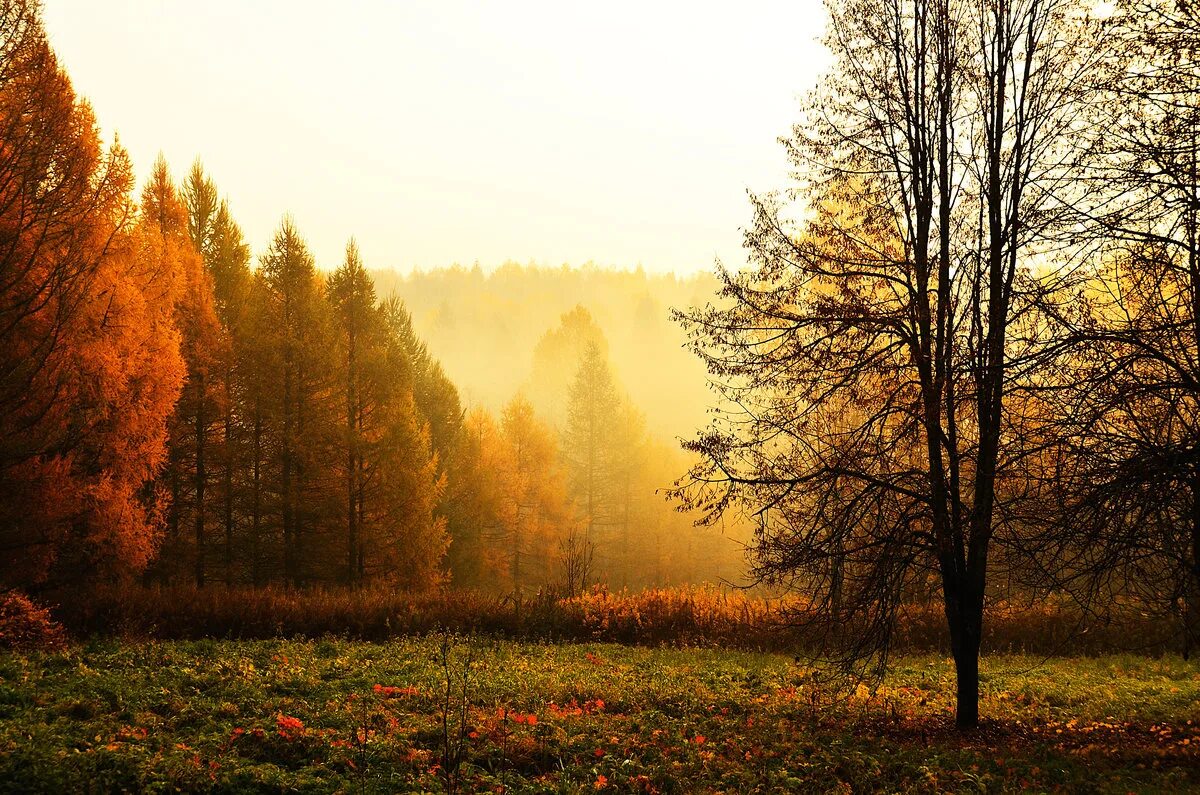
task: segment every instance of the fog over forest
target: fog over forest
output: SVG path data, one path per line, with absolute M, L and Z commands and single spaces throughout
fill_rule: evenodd
M 670 318 L 670 310 L 701 306 L 712 300 L 719 282 L 709 271 L 683 276 L 593 265 L 550 267 L 507 263 L 493 270 L 458 266 L 401 274 L 390 271 L 373 271 L 377 290 L 382 296 L 394 292 L 412 312 L 414 326 L 460 389 L 465 400 L 496 409 L 520 390 L 550 419 L 561 424 L 573 358 L 582 353 L 581 341 L 592 325 L 607 348 L 616 380 L 646 417 L 648 431 L 664 440 L 689 436 L 705 422 L 705 410 L 713 401 L 703 363 L 685 347 L 684 330 Z M 581 317 L 567 319 L 578 308 L 591 318 L 590 324 Z
M 749 540 L 746 525 L 730 520 L 705 528 L 688 527 L 697 515 L 678 512 L 678 504 L 667 500 L 664 493 L 695 461 L 678 443 L 707 422 L 706 412 L 714 400 L 703 364 L 686 346 L 685 333 L 670 313 L 711 303 L 719 282 L 710 272 L 683 276 L 594 265 L 552 267 L 507 263 L 494 269 L 456 266 L 406 273 L 378 270 L 372 272 L 378 294 L 398 296 L 412 314 L 413 326 L 458 389 L 465 405 L 498 413 L 518 394 L 529 400 L 540 418 L 561 437 L 567 432 L 570 388 L 590 343 L 596 343 L 610 366 L 616 391 L 643 420 L 644 446 L 637 453 L 639 472 L 635 494 L 643 524 L 633 532 L 652 538 L 657 549 L 686 566 L 668 580 L 676 583 L 745 584 L 744 544 Z

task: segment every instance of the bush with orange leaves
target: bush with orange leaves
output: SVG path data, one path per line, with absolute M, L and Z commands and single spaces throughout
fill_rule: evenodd
M 24 594 L 18 591 L 0 591 L 0 648 L 13 649 L 41 649 L 61 647 L 65 642 L 65 634 L 61 625 L 52 618 L 49 610 L 34 603 Z

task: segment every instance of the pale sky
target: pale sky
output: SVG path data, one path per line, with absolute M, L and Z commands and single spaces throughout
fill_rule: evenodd
M 321 3 L 278 0 L 45 0 L 44 17 L 50 40 L 80 93 L 92 101 L 105 136 L 118 133 L 142 179 L 161 150 L 179 180 L 198 155 L 231 204 L 257 256 L 285 212 L 291 212 L 323 268 L 337 266 L 348 238 L 355 235 L 369 267 L 426 268 L 477 261 L 489 269 L 505 261 L 610 265 L 685 272 L 710 268 L 716 256 L 734 264 L 742 261 L 740 228 L 751 218 L 745 192 L 784 187 L 788 163 L 777 141 L 798 118 L 799 101 L 829 61 L 819 42 L 826 16 L 818 0 L 712 2 L 558 2 L 429 0 Z

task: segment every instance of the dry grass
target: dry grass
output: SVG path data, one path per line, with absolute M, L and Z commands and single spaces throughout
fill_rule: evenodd
M 745 591 L 724 591 L 709 587 L 658 589 L 634 593 L 597 590 L 567 600 L 544 594 L 520 601 L 465 591 L 399 592 L 382 589 L 195 588 L 127 585 L 97 589 L 85 599 L 64 600 L 56 615 L 75 636 L 111 635 L 168 639 L 306 637 L 339 636 L 364 640 L 380 640 L 444 630 L 513 638 L 613 642 L 644 645 L 716 646 L 766 650 L 793 650 L 816 642 L 803 620 L 808 607 L 801 597 L 769 598 Z M 1043 600 L 1031 605 L 999 602 L 989 607 L 984 651 L 1039 654 L 1100 653 L 1119 651 L 1159 652 L 1170 648 L 1176 628 L 1171 621 L 1128 608 L 1106 621 L 1085 618 L 1063 600 Z M 946 651 L 945 620 L 938 604 L 905 606 L 894 641 L 897 652 Z

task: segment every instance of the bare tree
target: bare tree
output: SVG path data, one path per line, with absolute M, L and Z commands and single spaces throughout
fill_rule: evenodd
M 573 597 L 582 593 L 587 587 L 591 573 L 594 549 L 592 542 L 578 532 L 572 532 L 560 545 L 560 561 L 562 566 L 563 586 L 568 597 Z
M 1117 591 L 1139 599 L 1143 608 L 1157 607 L 1180 618 L 1184 654 L 1200 640 L 1200 56 L 1200 8 L 1188 3 L 1133 0 L 1121 4 L 1107 22 L 1110 69 L 1099 76 L 1094 107 L 1105 125 L 1100 154 L 1088 173 L 1098 199 L 1077 207 L 1102 252 L 1083 302 L 1086 311 L 1058 318 L 1066 329 L 1060 346 L 1070 366 L 1059 415 L 1065 419 L 1058 462 L 1052 473 L 1060 500 L 1045 557 L 1048 582 L 1067 586 L 1084 603 L 1101 605 Z
M 754 198 L 755 217 L 745 241 L 755 269 L 735 274 L 721 268 L 720 305 L 680 316 L 727 404 L 714 425 L 686 445 L 704 458 L 676 487 L 684 506 L 703 509 L 711 521 L 730 509 L 752 514 L 759 524 L 754 556 L 759 578 L 805 589 L 822 609 L 805 614 L 827 631 L 820 653 L 859 673 L 880 673 L 886 664 L 897 610 L 906 592 L 937 578 L 957 673 L 957 724 L 966 729 L 978 722 L 978 664 L 991 553 L 996 543 L 1019 543 L 1018 531 L 1007 519 L 1024 451 L 1005 398 L 1032 378 L 1025 363 L 1040 340 L 1034 309 L 1062 281 L 1050 242 L 1067 220 L 1060 194 L 1073 185 L 1078 77 L 1087 67 L 1086 20 L 1071 17 L 1067 0 L 1025 0 L 979 5 L 943 0 L 829 3 L 828 43 L 837 63 L 809 101 L 804 120 L 785 143 L 812 212 L 801 228 L 787 216 L 791 205 L 781 197 Z

